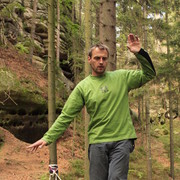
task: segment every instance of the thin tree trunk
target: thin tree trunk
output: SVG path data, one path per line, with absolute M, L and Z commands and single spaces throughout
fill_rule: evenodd
M 88 51 L 91 45 L 91 36 L 92 38 L 91 29 L 92 31 L 91 26 L 91 0 L 85 0 L 85 76 L 89 75 L 90 69 L 89 62 L 88 64 L 87 57 Z
M 144 132 L 144 123 L 142 115 L 142 106 L 141 108 L 142 104 L 142 97 L 144 96 L 139 96 L 138 99 L 138 120 L 140 124 L 141 133 L 142 133 L 141 140 L 141 144 L 143 147 L 144 138 L 144 134 L 143 136 Z
M 150 131 L 151 129 L 150 124 L 151 126 L 150 121 L 150 117 L 149 113 L 150 109 L 149 106 L 150 102 L 149 99 L 149 95 L 150 94 L 146 93 L 145 98 L 146 117 L 146 137 L 147 153 L 147 172 L 148 180 L 151 180 L 152 178 L 152 168 L 151 151 L 151 135 Z M 146 50 L 148 46 L 147 37 L 147 28 L 145 24 L 144 27 L 144 47 Z M 146 0 L 144 2 L 143 9 L 143 13 L 144 19 L 147 19 L 147 4 Z
M 55 14 L 55 10 L 54 12 L 55 5 L 55 1 L 53 0 L 48 0 L 48 122 L 49 128 L 51 127 L 55 120 L 55 109 L 56 111 L 55 102 L 55 48 L 54 44 L 55 38 L 55 18 L 54 20 Z M 50 152 L 49 160 L 49 164 L 57 164 L 57 156 L 56 145 L 56 141 L 49 146 L 49 154 Z M 51 180 L 56 178 L 51 176 Z
M 77 70 L 77 65 L 76 65 L 77 63 L 75 57 L 75 52 L 76 54 L 75 49 L 75 37 L 73 33 L 72 35 L 72 52 L 74 64 L 74 80 L 76 85 L 77 81 L 77 73 L 76 68 Z M 74 148 L 75 144 L 76 128 L 76 118 L 74 118 L 73 125 L 73 137 L 72 152 L 72 156 L 74 156 Z M 76 2 L 72 1 L 72 23 L 75 23 L 75 3 Z
M 59 0 L 57 0 L 57 43 L 56 47 L 57 45 L 56 50 L 56 64 L 59 69 L 60 54 L 60 7 Z
M 95 38 L 98 42 L 99 40 L 99 36 L 100 32 L 99 34 L 100 28 L 100 12 L 99 3 L 96 3 L 95 6 L 96 16 L 95 29 Z
M 85 0 L 85 77 L 89 75 L 90 69 L 89 62 L 88 64 L 87 57 L 88 51 L 91 45 L 91 35 L 92 37 L 91 30 L 91 0 Z M 88 151 L 89 144 L 88 139 L 88 130 L 89 120 L 89 116 L 87 112 L 86 108 L 84 108 L 84 112 L 85 126 L 85 180 L 89 180 L 89 168 Z
M 141 113 L 140 111 L 141 117 L 141 128 L 142 132 L 141 130 L 142 134 L 142 139 L 141 137 L 142 142 L 141 140 L 141 145 L 145 144 L 144 143 L 144 137 L 145 133 L 144 126 L 145 128 L 144 119 L 145 121 L 144 114 L 144 96 L 145 95 L 141 96 L 141 102 L 140 100 L 141 106 L 140 104 L 141 108 Z
M 175 176 L 174 173 L 174 141 L 173 128 L 174 130 L 173 124 L 172 109 L 172 97 L 171 92 L 172 94 L 171 90 L 172 92 L 171 81 L 169 77 L 168 81 L 169 93 L 169 105 L 170 121 L 170 175 L 173 179 L 174 180 Z
M 4 28 L 5 24 L 4 19 L 3 17 L 0 23 L 0 45 L 5 45 L 6 47 L 7 43 L 7 40 L 5 34 L 5 26 Z
M 172 91 L 170 75 L 168 75 L 168 80 L 169 96 L 169 105 L 170 121 L 170 175 L 172 178 L 174 180 L 175 176 L 174 175 L 174 147 L 173 130 L 174 129 L 173 126 L 172 109 L 172 98 L 171 91 Z M 170 62 L 170 53 L 169 40 L 169 36 L 167 32 L 166 42 L 167 44 L 167 60 L 169 64 Z M 169 24 L 168 17 L 168 0 L 165 0 L 166 16 L 165 14 L 166 19 L 166 23 L 167 25 Z
M 82 11 L 82 0 L 79 0 L 79 23 L 81 27 L 81 23 L 82 15 L 81 17 Z
M 106 0 L 100 0 L 100 37 L 100 41 L 109 47 L 110 52 L 109 61 L 107 69 L 110 70 L 115 70 L 116 68 L 116 0 L 110 0 L 112 1 Z
M 152 165 L 151 150 L 151 133 L 150 135 L 151 128 L 150 117 L 149 108 L 150 110 L 149 105 L 149 96 L 147 93 L 145 102 L 146 112 L 146 134 L 147 150 L 147 172 L 148 180 L 151 180 L 152 178 Z
M 180 100 L 179 96 L 180 92 L 180 83 L 178 83 L 178 87 L 179 87 L 177 90 L 177 96 L 178 94 L 177 102 L 177 106 L 178 116 L 180 119 Z
M 34 43 L 35 29 L 35 23 L 37 10 L 37 6 L 38 0 L 34 0 L 33 5 L 33 12 L 31 24 L 32 25 L 31 28 L 31 41 L 30 39 L 31 43 L 31 44 L 29 52 L 29 59 L 30 63 L 32 63 L 34 48 Z

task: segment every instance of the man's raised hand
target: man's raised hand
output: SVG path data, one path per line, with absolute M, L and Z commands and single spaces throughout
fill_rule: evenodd
M 140 51 L 141 47 L 141 45 L 138 37 L 133 35 L 134 34 L 129 34 L 128 36 L 127 45 L 128 49 L 133 53 L 136 53 Z

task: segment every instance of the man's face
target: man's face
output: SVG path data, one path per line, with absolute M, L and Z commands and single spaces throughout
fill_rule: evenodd
M 106 50 L 100 50 L 99 48 L 95 48 L 92 52 L 92 57 L 88 56 L 88 61 L 92 69 L 92 75 L 94 76 L 98 76 L 103 75 L 106 69 L 108 62 L 108 54 Z

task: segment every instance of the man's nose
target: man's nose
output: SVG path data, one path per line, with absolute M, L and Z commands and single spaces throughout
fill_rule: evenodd
M 99 61 L 100 64 L 103 64 L 104 61 L 102 56 Z

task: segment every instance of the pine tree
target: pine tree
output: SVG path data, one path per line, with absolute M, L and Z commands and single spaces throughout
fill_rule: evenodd
M 54 43 L 55 39 L 55 13 L 54 9 L 55 5 L 55 1 L 53 0 L 49 0 L 48 3 L 49 7 L 48 5 L 48 124 L 49 128 L 51 127 L 54 122 L 56 117 L 55 116 L 56 109 L 55 102 L 55 47 Z M 56 141 L 49 146 L 49 154 L 50 152 L 49 160 L 49 164 L 57 164 L 57 158 Z M 56 177 L 50 176 L 51 180 L 56 179 L 54 178 Z
M 109 61 L 107 69 L 110 70 L 115 70 L 116 68 L 116 0 L 110 0 L 112 1 L 106 0 L 100 0 L 100 32 L 99 30 L 100 36 L 100 41 L 109 47 L 110 52 L 108 61 Z
M 32 63 L 33 57 L 34 47 L 34 43 L 35 29 L 36 24 L 34 23 L 36 23 L 35 18 L 36 20 L 37 6 L 38 0 L 34 0 L 33 5 L 33 13 L 31 23 L 32 27 L 31 25 L 31 43 L 29 53 L 29 59 L 30 63 Z
M 90 71 L 90 67 L 88 62 L 87 60 L 88 50 L 90 49 L 91 43 L 91 36 L 92 38 L 91 31 L 91 0 L 85 0 L 85 22 L 84 27 L 85 25 L 85 76 L 88 76 Z M 88 138 L 88 128 L 89 120 L 89 116 L 87 112 L 86 108 L 84 108 L 84 112 L 85 128 L 85 179 L 88 180 L 89 178 L 89 168 L 88 151 L 88 145 L 89 147 Z

